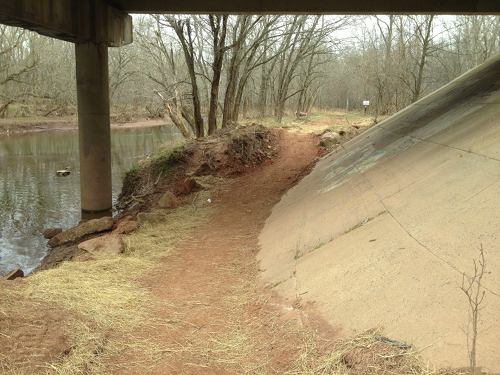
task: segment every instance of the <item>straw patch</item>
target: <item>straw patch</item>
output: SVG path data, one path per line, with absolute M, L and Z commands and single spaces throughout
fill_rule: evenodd
M 377 330 L 371 330 L 334 342 L 323 340 L 313 331 L 306 331 L 303 337 L 303 345 L 301 353 L 293 368 L 286 375 L 324 375 L 329 374 L 344 375 L 387 375 L 391 374 L 406 375 L 465 375 L 465 372 L 453 370 L 434 370 L 425 365 L 418 351 L 411 347 L 403 348 L 389 344 L 381 340 L 381 333 Z
M 151 312 L 151 307 L 158 303 L 146 288 L 142 287 L 139 281 L 142 275 L 155 267 L 160 259 L 171 254 L 177 242 L 187 237 L 206 217 L 208 210 L 207 203 L 202 200 L 195 205 L 186 205 L 164 214 L 160 222 L 151 223 L 145 222 L 137 232 L 124 238 L 126 252 L 119 256 L 101 256 L 94 260 L 82 262 L 65 262 L 56 268 L 37 273 L 15 284 L 6 284 L 7 288 L 0 288 L 0 322 L 5 331 L 0 331 L 0 343 L 4 348 L 12 337 L 8 336 L 13 330 L 17 338 L 34 346 L 23 351 L 17 349 L 0 355 L 0 372 L 8 374 L 29 374 L 36 373 L 59 374 L 96 374 L 107 373 L 109 369 L 103 368 L 106 359 L 124 351 L 141 351 L 141 363 L 135 363 L 143 367 L 156 361 L 170 351 L 148 340 L 134 337 L 134 333 L 141 327 L 158 324 Z M 45 345 L 60 353 L 56 357 L 37 354 L 30 357 L 29 351 L 43 353 Z M 47 330 L 59 331 L 48 336 L 59 336 L 58 343 L 47 343 Z M 38 325 L 31 328 L 25 325 L 31 321 Z M 40 331 L 39 337 L 34 337 L 37 327 Z M 46 312 L 58 312 L 46 317 Z M 21 334 L 16 330 L 25 330 Z

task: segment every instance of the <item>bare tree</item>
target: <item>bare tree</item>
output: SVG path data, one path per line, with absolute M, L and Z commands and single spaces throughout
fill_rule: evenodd
M 174 31 L 182 47 L 186 65 L 191 83 L 191 91 L 194 116 L 194 121 L 196 133 L 196 137 L 203 137 L 205 133 L 204 125 L 204 121 L 202 116 L 200 95 L 198 86 L 197 75 L 195 69 L 195 56 L 196 54 L 194 41 L 195 37 L 190 18 L 171 16 L 162 16 L 166 22 Z
M 424 79 L 424 73 L 429 56 L 434 52 L 432 29 L 435 15 L 429 15 L 427 16 L 410 16 L 408 17 L 413 27 L 409 28 L 410 32 L 408 53 L 410 59 L 405 70 L 408 74 L 402 74 L 401 81 L 408 86 L 411 92 L 411 102 L 417 101 L 422 95 Z
M 243 16 L 237 17 L 232 27 L 232 42 L 231 57 L 227 69 L 226 88 L 224 98 L 223 111 L 222 128 L 233 122 L 234 116 L 234 104 L 237 87 L 237 81 L 241 67 L 242 56 L 244 52 L 243 43 L 246 36 L 250 28 L 251 20 L 251 16 Z
M 325 53 L 330 36 L 334 31 L 344 27 L 348 18 L 343 17 L 327 21 L 321 16 L 306 17 L 308 16 L 294 16 L 290 22 L 288 22 L 284 32 L 285 35 L 278 49 L 277 62 L 273 75 L 274 89 L 273 95 L 274 101 L 274 114 L 278 122 L 282 121 L 287 101 L 298 94 L 304 91 L 304 86 L 293 87 L 293 82 L 295 82 L 300 75 L 299 67 L 305 62 L 307 66 L 311 68 L 308 72 L 309 78 L 304 81 L 307 84 L 312 76 L 312 69 L 318 66 L 314 62 L 315 57 Z
M 127 47 L 122 47 L 120 48 L 115 48 L 110 50 L 110 56 L 109 61 L 110 69 L 110 95 L 112 100 L 116 96 L 119 90 L 137 74 L 137 70 L 131 69 L 132 61 L 135 56 L 132 55 Z
M 25 94 L 30 85 L 28 79 L 29 73 L 33 71 L 37 66 L 39 62 L 38 57 L 33 48 L 30 38 L 35 36 L 22 29 L 9 27 L 4 25 L 0 25 L 0 97 L 3 103 L 0 104 L 0 117 L 4 116 L 9 106 Z
M 144 73 L 157 87 L 152 90 L 160 98 L 163 108 L 174 124 L 179 130 L 184 137 L 189 137 L 193 134 L 196 134 L 196 126 L 193 118 L 190 114 L 191 110 L 185 106 L 183 96 L 189 96 L 190 89 L 185 94 L 182 89 L 183 86 L 191 86 L 185 79 L 183 71 L 182 56 L 183 52 L 174 48 L 173 37 L 165 34 L 166 30 L 164 26 L 160 21 L 159 16 L 153 17 L 154 32 L 151 32 L 153 26 L 146 21 L 145 25 L 140 23 L 138 26 L 138 42 L 146 57 L 144 63 L 148 63 L 151 68 Z
M 271 114 L 280 122 L 286 112 L 309 112 L 314 105 L 326 108 L 346 107 L 348 101 L 350 109 L 360 109 L 362 99 L 373 100 L 375 114 L 387 115 L 393 113 L 487 59 L 500 50 L 500 16 L 459 16 L 452 18 L 437 16 L 371 16 L 360 17 L 215 15 L 154 15 L 137 17 L 135 32 L 136 43 L 110 52 L 110 91 L 115 111 L 130 106 L 139 112 L 168 116 L 184 135 L 200 137 L 214 132 L 218 127 L 238 123 L 241 114 L 253 111 L 261 117 Z M 69 43 L 48 39 L 31 32 L 0 25 L 0 116 L 11 115 L 10 108 L 16 108 L 16 115 L 58 115 L 74 113 L 76 104 L 73 48 Z M 335 31 L 349 26 L 349 36 L 340 36 Z
M 248 16 L 242 19 L 241 26 L 237 37 L 233 36 L 235 40 L 231 61 L 228 71 L 226 94 L 224 100 L 224 106 L 223 127 L 230 123 L 236 123 L 239 118 L 240 108 L 242 104 L 244 94 L 251 76 L 257 68 L 266 64 L 277 57 L 277 53 L 268 55 L 267 49 L 276 42 L 278 36 L 272 33 L 280 28 L 277 26 L 278 16 L 266 16 L 252 17 Z M 246 101 L 248 104 L 248 97 Z
M 467 346 L 468 348 L 470 375 L 477 375 L 477 350 L 479 323 L 480 311 L 481 311 L 485 296 L 485 290 L 482 284 L 483 278 L 487 272 L 486 271 L 486 263 L 483 246 L 481 244 L 479 252 L 479 258 L 473 260 L 474 272 L 470 277 L 463 273 L 462 282 L 460 289 L 466 295 L 469 311 L 469 317 L 467 333 Z
M 320 17 L 316 16 L 309 27 L 306 27 L 307 16 L 294 16 L 286 31 L 286 35 L 280 47 L 281 53 L 278 58 L 278 69 L 275 83 L 274 104 L 274 114 L 278 122 L 282 121 L 287 100 L 296 95 L 299 91 L 289 94 L 289 88 L 292 81 L 295 77 L 295 72 L 299 64 L 308 54 L 312 35 L 317 27 Z
M 213 52 L 212 75 L 209 106 L 208 121 L 208 135 L 213 134 L 217 129 L 217 113 L 219 90 L 223 62 L 225 53 L 230 47 L 225 45 L 226 39 L 228 15 L 208 15 L 213 42 Z

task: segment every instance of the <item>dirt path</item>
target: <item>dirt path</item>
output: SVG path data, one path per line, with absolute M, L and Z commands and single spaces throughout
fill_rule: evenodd
M 212 199 L 216 209 L 207 222 L 198 229 L 194 237 L 180 244 L 173 255 L 168 258 L 143 282 L 163 304 L 156 314 L 157 318 L 165 322 L 164 329 L 153 328 L 144 335 L 170 350 L 147 372 L 153 374 L 180 373 L 184 374 L 259 373 L 284 373 L 295 365 L 304 338 L 297 334 L 305 314 L 301 308 L 281 305 L 276 297 L 259 287 L 256 254 L 258 250 L 258 235 L 273 206 L 308 168 L 318 155 L 318 142 L 316 137 L 309 135 L 295 135 L 283 132 L 280 137 L 280 154 L 274 161 L 232 181 L 228 187 Z M 144 363 L 139 353 L 124 353 L 124 358 L 113 358 L 115 368 L 117 362 L 127 361 L 129 365 L 118 373 L 137 373 L 138 368 L 130 367 L 130 363 Z M 319 320 L 309 319 L 308 323 L 319 324 Z M 136 356 L 132 362 L 129 356 Z
M 276 203 L 309 169 L 319 154 L 318 137 L 280 131 L 278 156 L 237 178 L 225 180 L 214 190 L 202 190 L 198 194 L 211 194 L 212 203 L 180 207 L 151 221 L 145 220 L 139 231 L 126 238 L 127 251 L 121 256 L 98 256 L 90 261 L 65 262 L 56 268 L 13 281 L 0 282 L 0 373 L 15 374 L 249 374 L 346 374 L 357 375 L 408 374 L 431 375 L 413 352 L 386 341 L 379 331 L 362 332 L 354 337 L 343 337 L 316 314 L 314 305 L 305 305 L 299 296 L 286 302 L 262 285 L 257 255 L 261 230 Z

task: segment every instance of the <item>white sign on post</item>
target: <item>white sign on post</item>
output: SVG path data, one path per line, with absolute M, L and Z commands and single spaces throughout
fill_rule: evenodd
M 368 100 L 363 100 L 363 106 L 365 106 L 365 107 L 370 105 L 370 101 Z

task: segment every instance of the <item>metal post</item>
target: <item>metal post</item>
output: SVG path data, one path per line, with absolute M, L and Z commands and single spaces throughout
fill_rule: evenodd
M 108 50 L 106 44 L 84 43 L 76 43 L 75 48 L 78 110 L 79 145 L 80 161 L 80 182 L 82 219 L 96 218 L 106 216 L 111 216 L 112 204 L 111 155 L 110 117 L 108 75 Z

